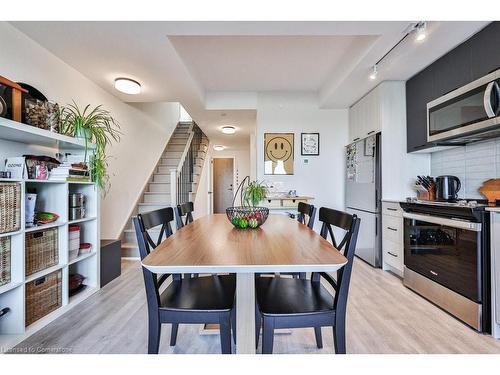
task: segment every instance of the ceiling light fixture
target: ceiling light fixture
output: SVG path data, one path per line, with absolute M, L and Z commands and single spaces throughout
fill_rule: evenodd
M 426 22 L 419 22 L 415 27 L 416 35 L 415 39 L 419 42 L 423 41 L 426 37 Z
M 221 145 L 214 145 L 213 148 L 215 151 L 223 151 L 225 148 L 225 146 Z
M 236 128 L 233 126 L 223 126 L 222 129 L 222 133 L 227 134 L 234 134 L 236 132 Z
M 378 72 L 377 67 L 377 65 L 374 65 L 373 68 L 372 72 L 369 77 L 371 80 L 375 80 L 377 77 Z
M 134 80 L 127 78 L 117 78 L 114 82 L 114 87 L 119 91 L 126 94 L 135 95 L 140 93 L 141 91 L 141 87 L 140 83 Z

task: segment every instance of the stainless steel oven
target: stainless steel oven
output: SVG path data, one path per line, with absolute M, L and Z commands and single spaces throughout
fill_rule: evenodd
M 486 256 L 484 221 L 467 220 L 463 218 L 443 217 L 405 210 L 403 215 L 404 221 L 404 284 L 479 331 L 488 331 L 489 320 L 486 313 L 489 308 L 488 292 L 489 288 L 486 284 L 489 272 L 485 266 L 489 260 Z
M 440 144 L 466 143 L 500 135 L 500 69 L 451 92 L 427 104 L 427 119 L 428 141 Z

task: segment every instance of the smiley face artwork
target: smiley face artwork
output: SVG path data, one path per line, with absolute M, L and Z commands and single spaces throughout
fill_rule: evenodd
M 264 157 L 265 175 L 271 175 L 282 174 L 289 175 L 293 175 L 294 151 L 294 133 L 264 133 Z

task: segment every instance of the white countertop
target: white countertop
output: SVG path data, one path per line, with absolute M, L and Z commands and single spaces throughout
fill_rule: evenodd
M 406 198 L 398 200 L 396 199 L 382 199 L 382 202 L 400 203 L 403 202 L 403 203 L 406 202 Z
M 487 207 L 486 209 L 487 211 L 500 213 L 500 207 Z

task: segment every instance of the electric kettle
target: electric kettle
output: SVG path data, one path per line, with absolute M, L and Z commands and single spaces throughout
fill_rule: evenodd
M 447 176 L 439 176 L 435 179 L 436 181 L 436 199 L 442 201 L 452 201 L 457 199 L 458 193 L 461 187 L 461 183 L 459 178 L 455 176 L 445 175 Z

